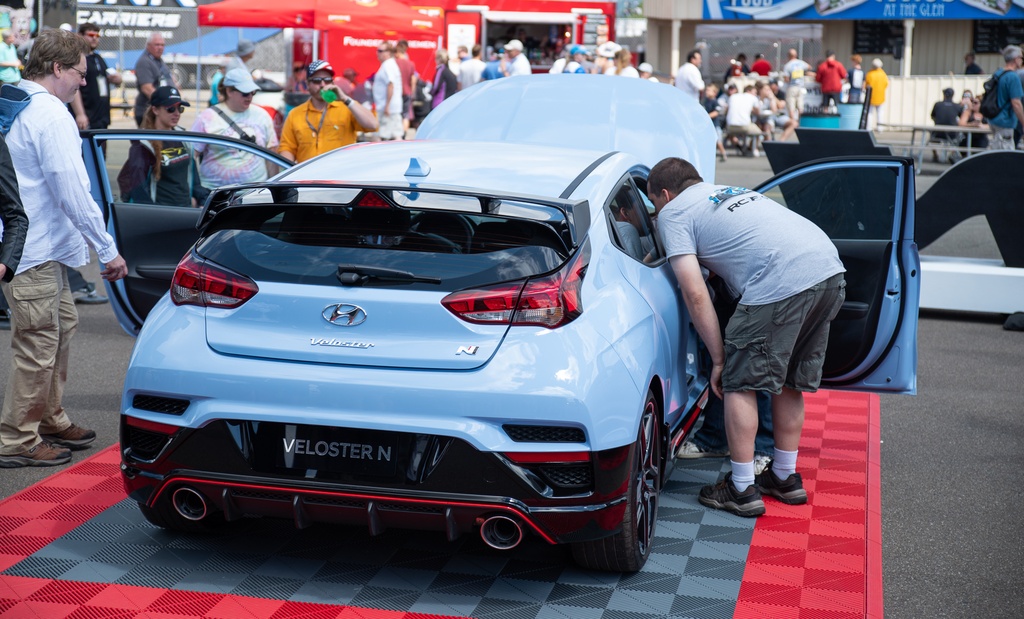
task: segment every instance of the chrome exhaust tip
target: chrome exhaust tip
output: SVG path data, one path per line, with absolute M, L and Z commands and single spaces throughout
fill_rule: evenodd
M 520 525 L 515 519 L 501 515 L 488 517 L 481 525 L 480 532 L 482 540 L 489 546 L 498 550 L 508 550 L 516 547 L 523 540 L 523 531 Z
M 183 518 L 190 521 L 199 521 L 206 517 L 208 510 L 205 498 L 201 493 L 189 487 L 181 487 L 174 491 L 172 495 L 172 502 L 173 506 L 179 515 Z

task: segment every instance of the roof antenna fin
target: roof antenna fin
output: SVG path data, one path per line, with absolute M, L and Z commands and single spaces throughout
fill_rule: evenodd
M 410 158 L 409 166 L 404 175 L 408 177 L 424 177 L 428 176 L 431 170 L 430 166 L 423 160 L 417 157 Z

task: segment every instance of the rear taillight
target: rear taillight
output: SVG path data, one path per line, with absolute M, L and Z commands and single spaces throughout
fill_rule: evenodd
M 247 277 L 199 258 L 191 250 L 178 264 L 173 277 L 171 287 L 171 300 L 177 305 L 194 305 L 202 307 L 237 308 L 254 296 L 259 291 L 256 283 Z
M 520 326 L 531 325 L 553 328 L 569 323 L 581 314 L 583 309 L 581 295 L 582 283 L 589 262 L 590 252 L 588 242 L 565 266 L 555 273 L 542 278 L 502 284 L 490 287 L 460 291 L 449 294 L 442 301 L 443 305 L 462 320 L 480 324 L 510 324 Z

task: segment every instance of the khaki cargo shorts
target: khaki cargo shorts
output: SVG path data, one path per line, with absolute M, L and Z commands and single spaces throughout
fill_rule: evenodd
M 842 274 L 837 274 L 795 295 L 777 302 L 764 305 L 738 305 L 728 324 L 724 338 L 726 359 L 723 375 L 723 390 L 729 392 L 765 390 L 778 395 L 784 386 L 799 391 L 815 392 L 819 387 L 828 339 L 830 325 L 845 300 L 845 280 Z

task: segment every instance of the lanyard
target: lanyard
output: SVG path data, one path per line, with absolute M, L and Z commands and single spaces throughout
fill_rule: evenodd
M 329 104 L 326 104 L 320 119 L 319 124 L 315 129 L 308 119 L 309 110 L 313 108 L 312 104 L 311 102 L 307 108 L 305 119 L 308 126 L 316 139 L 316 148 L 318 149 L 320 131 L 321 131 L 326 115 Z

